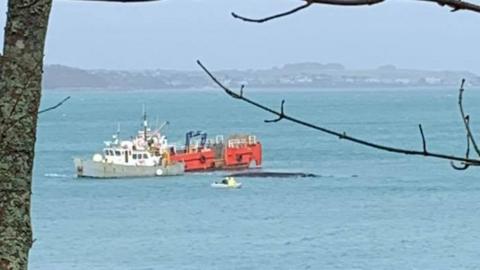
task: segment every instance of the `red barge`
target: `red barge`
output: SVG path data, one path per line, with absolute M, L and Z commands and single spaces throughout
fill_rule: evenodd
M 254 135 L 233 135 L 224 140 L 223 135 L 216 136 L 215 139 L 207 139 L 207 134 L 200 131 L 191 131 L 186 134 L 186 141 L 183 149 L 178 149 L 174 146 L 169 146 L 168 156 L 167 160 L 171 162 L 184 162 L 185 172 L 212 170 L 226 170 L 245 169 L 249 167 L 253 164 L 256 166 L 261 166 L 262 160 L 262 148 L 261 144 Z M 200 137 L 199 139 L 194 137 Z

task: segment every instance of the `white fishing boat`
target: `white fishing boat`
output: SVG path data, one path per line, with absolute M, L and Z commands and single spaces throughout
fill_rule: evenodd
M 144 114 L 144 129 L 138 132 L 137 136 L 131 140 L 120 140 L 118 132 L 113 136 L 113 140 L 105 142 L 105 147 L 102 153 L 95 153 L 91 159 L 74 158 L 74 161 L 77 177 L 106 178 L 136 177 L 165 176 L 180 175 L 184 173 L 184 164 L 180 162 L 171 161 L 169 157 L 168 146 L 166 137 L 160 133 L 161 129 L 169 122 L 164 123 L 161 127 L 154 131 L 152 131 L 148 128 L 146 114 Z

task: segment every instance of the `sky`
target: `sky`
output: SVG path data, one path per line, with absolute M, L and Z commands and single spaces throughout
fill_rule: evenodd
M 251 17 L 260 17 L 287 10 L 303 3 L 299 0 L 169 0 L 154 2 L 130 4 L 97 2 L 74 0 L 54 0 L 48 31 L 45 58 L 46 64 L 59 64 L 82 68 L 105 69 L 167 69 L 190 70 L 198 69 L 194 61 L 199 58 L 211 69 L 259 69 L 299 62 L 340 63 L 350 68 L 375 68 L 381 65 L 391 64 L 404 68 L 443 70 L 470 70 L 480 75 L 480 14 L 466 11 L 450 12 L 448 8 L 421 1 L 409 0 L 390 0 L 376 6 L 362 7 L 341 7 L 316 5 L 290 16 L 262 24 L 248 23 L 234 19 L 229 15 L 232 11 Z M 0 6 L 0 22 L 5 22 L 6 0 Z

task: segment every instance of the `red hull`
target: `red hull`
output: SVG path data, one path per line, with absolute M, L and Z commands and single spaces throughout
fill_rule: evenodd
M 169 157 L 171 161 L 182 162 L 184 163 L 186 172 L 190 171 L 221 170 L 246 169 L 253 163 L 257 166 L 261 166 L 262 160 L 262 147 L 260 142 L 257 142 L 253 136 L 249 136 L 248 139 L 235 138 L 227 140 L 227 144 L 221 143 L 211 145 L 198 149 L 189 149 L 185 151 L 171 152 Z

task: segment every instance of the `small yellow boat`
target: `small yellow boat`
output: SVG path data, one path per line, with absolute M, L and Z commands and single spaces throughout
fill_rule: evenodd
M 241 188 L 242 184 L 242 183 L 236 181 L 234 177 L 225 177 L 222 181 L 218 182 L 217 181 L 211 184 L 212 187 L 217 188 Z

